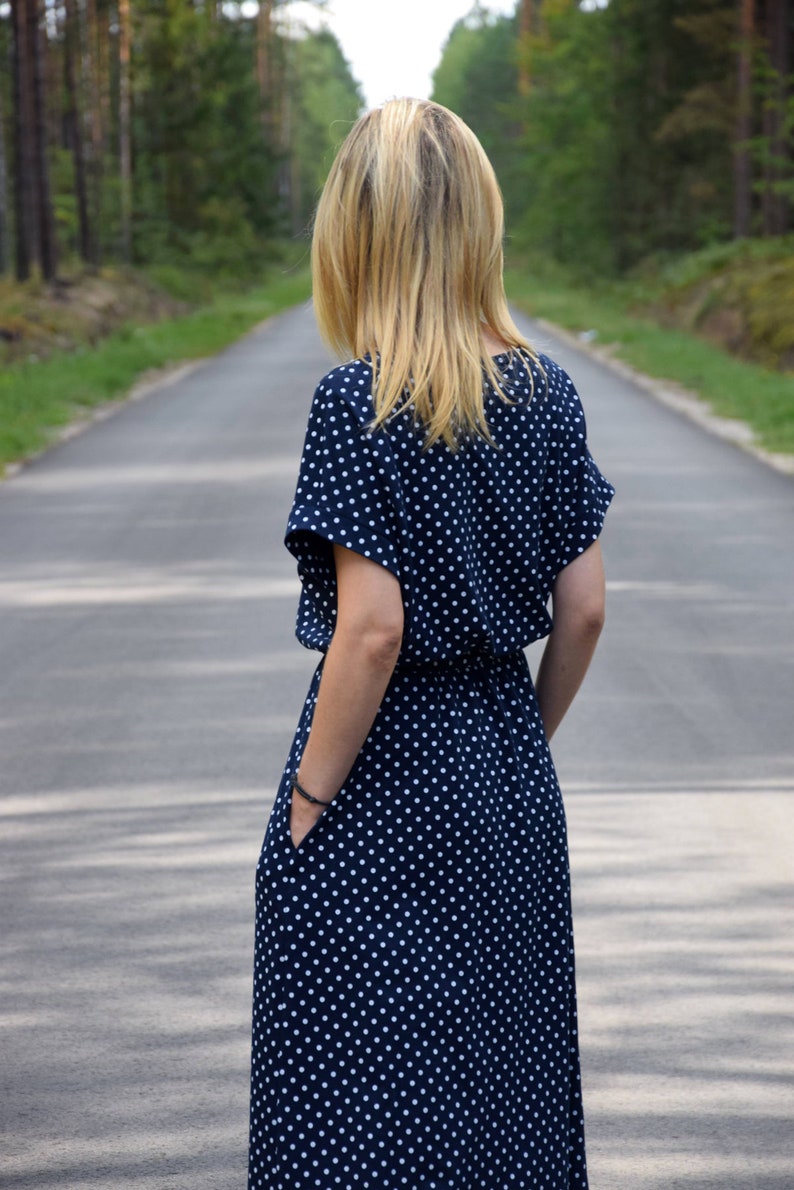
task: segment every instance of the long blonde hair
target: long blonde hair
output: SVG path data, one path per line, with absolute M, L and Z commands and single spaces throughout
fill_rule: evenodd
M 426 446 L 440 439 L 455 450 L 462 437 L 475 434 L 491 440 L 484 412 L 483 372 L 507 401 L 503 378 L 485 343 L 486 329 L 509 349 L 529 347 L 509 316 L 503 282 L 503 203 L 495 174 L 476 136 L 452 111 L 430 101 L 398 98 L 360 117 L 345 140 L 332 166 L 316 212 L 312 250 L 314 308 L 322 336 L 342 357 L 372 357 L 375 426 L 383 426 L 395 411 L 411 404 L 415 419 L 426 427 Z

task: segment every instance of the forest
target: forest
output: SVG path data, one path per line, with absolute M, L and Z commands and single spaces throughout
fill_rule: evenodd
M 784 236 L 792 228 L 794 103 L 791 90 L 792 12 L 788 0 L 614 0 L 599 4 L 560 0 L 521 0 L 512 19 L 492 17 L 477 7 L 453 28 L 434 76 L 434 98 L 455 110 L 476 130 L 497 167 L 506 199 L 508 228 L 519 243 L 536 247 L 569 264 L 609 274 L 622 273 L 654 254 L 680 253 L 735 239 Z
M 153 263 L 179 262 L 240 276 L 254 271 L 269 245 L 305 230 L 335 144 L 361 109 L 361 93 L 333 34 L 290 27 L 288 5 L 261 0 L 13 0 L 0 6 L 0 272 L 54 279 L 63 261 Z M 619 274 L 658 254 L 680 253 L 735 239 L 781 237 L 791 230 L 794 190 L 792 159 L 794 108 L 791 89 L 792 13 L 786 0 L 520 0 L 512 17 L 494 17 L 478 4 L 452 30 L 434 76 L 434 98 L 458 111 L 480 136 L 495 163 L 505 195 L 511 240 L 593 273 Z
M 358 86 L 333 34 L 293 28 L 274 0 L 251 4 L 212 0 L 15 0 L 0 6 L 0 274 L 11 270 L 19 281 L 36 274 L 50 281 L 75 259 L 95 268 L 105 263 L 180 265 L 243 279 L 254 276 L 273 245 L 305 228 L 337 140 L 363 106 Z
M 312 213 L 335 149 L 363 107 L 362 94 L 340 45 L 321 17 L 328 0 L 312 0 L 320 18 L 308 29 L 282 0 L 0 0 L 0 360 L 9 364 L 94 345 L 135 322 L 171 321 L 231 293 L 254 295 L 212 320 L 230 338 L 268 311 L 308 293 L 307 252 Z M 794 371 L 794 93 L 791 86 L 794 25 L 790 0 L 518 0 L 511 16 L 495 16 L 477 2 L 451 29 L 433 76 L 433 97 L 457 111 L 477 131 L 495 166 L 506 199 L 509 296 L 530 312 L 618 341 L 638 335 L 637 318 L 702 338 L 777 373 Z M 683 366 L 670 339 L 640 364 L 700 389 L 716 364 Z M 794 441 L 794 402 L 781 391 L 773 400 L 777 420 L 768 441 Z M 159 345 L 151 364 L 202 349 L 196 328 Z M 762 382 L 748 376 L 746 403 L 758 425 L 772 406 L 756 397 Z

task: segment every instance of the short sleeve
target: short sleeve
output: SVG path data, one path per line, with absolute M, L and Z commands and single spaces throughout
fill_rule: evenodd
M 556 366 L 557 374 L 550 385 L 549 402 L 549 452 L 544 494 L 544 536 L 543 549 L 547 564 L 547 572 L 552 579 L 574 558 L 585 551 L 600 535 L 607 510 L 614 495 L 614 489 L 601 473 L 588 449 L 586 421 L 580 398 L 571 380 L 563 370 Z
M 298 618 L 298 637 L 307 647 L 324 649 L 330 641 L 336 616 L 336 575 L 333 560 L 333 544 L 344 546 L 384 566 L 399 578 L 396 517 L 383 448 L 383 434 L 370 434 L 347 401 L 326 382 L 316 390 L 309 417 L 296 491 L 286 531 L 285 544 L 297 560 L 302 589 Z

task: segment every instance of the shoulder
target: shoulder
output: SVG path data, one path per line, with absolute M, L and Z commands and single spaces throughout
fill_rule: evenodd
M 573 380 L 564 368 L 548 356 L 542 353 L 537 357 L 543 372 L 543 391 L 545 395 L 545 415 L 547 423 L 572 436 L 586 438 L 586 426 L 584 412 L 580 398 Z
M 539 353 L 537 359 L 540 366 L 539 371 L 545 388 L 552 403 L 563 403 L 572 396 L 577 395 L 573 381 L 565 369 L 553 359 L 544 353 Z
M 542 352 L 531 352 L 520 347 L 513 355 L 496 357 L 500 364 L 504 359 L 503 370 L 506 394 L 510 397 L 526 396 L 542 408 L 548 419 L 555 411 L 578 400 L 576 389 L 569 375 L 554 359 Z
M 372 401 L 372 367 L 367 359 L 356 359 L 337 366 L 325 375 L 318 384 L 315 393 L 315 405 L 319 405 L 329 412 L 347 407 L 353 412 L 357 422 L 363 426 L 373 418 L 374 412 Z

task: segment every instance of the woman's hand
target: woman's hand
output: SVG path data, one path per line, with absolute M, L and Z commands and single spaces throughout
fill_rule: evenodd
M 290 831 L 292 842 L 295 848 L 299 847 L 304 838 L 316 823 L 324 811 L 324 807 L 309 802 L 298 794 L 293 787 L 290 815 Z

